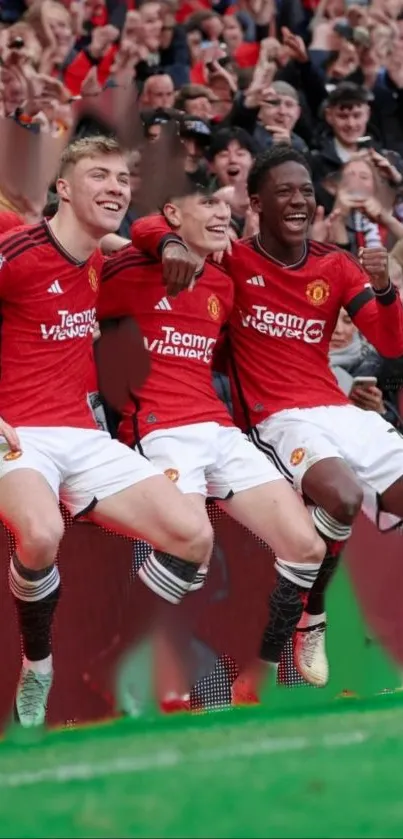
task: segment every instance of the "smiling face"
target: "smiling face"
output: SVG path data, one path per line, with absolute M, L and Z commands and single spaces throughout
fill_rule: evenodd
M 297 98 L 289 93 L 278 93 L 274 88 L 270 88 L 266 93 L 265 100 L 260 109 L 259 114 L 259 118 L 263 125 L 273 126 L 278 125 L 283 127 L 288 131 L 292 131 L 300 115 L 301 111 Z
M 258 195 L 251 195 L 251 208 L 260 215 L 262 233 L 267 234 L 267 238 L 276 240 L 283 247 L 295 247 L 303 244 L 307 237 L 309 228 L 316 209 L 316 204 L 313 185 L 309 172 L 302 164 L 294 161 L 289 161 L 280 164 L 269 170 L 261 187 Z
M 142 37 L 143 42 L 150 52 L 157 52 L 160 46 L 163 25 L 161 16 L 159 3 L 155 2 L 145 2 L 140 8 L 140 13 Z
M 167 203 L 164 208 L 164 213 L 169 223 L 191 249 L 200 256 L 204 258 L 213 253 L 225 250 L 228 242 L 228 233 L 231 215 L 229 204 L 221 198 L 216 196 L 206 196 L 202 194 L 192 195 Z
M 362 136 L 366 135 L 369 116 L 369 106 L 365 103 L 355 103 L 353 104 L 337 105 L 327 108 L 325 112 L 326 121 L 330 125 L 337 140 L 347 148 L 355 148 L 358 140 Z
M 71 18 L 67 9 L 59 3 L 50 3 L 47 12 L 47 21 L 51 30 L 57 46 L 59 55 L 66 55 L 72 48 L 74 44 L 74 37 Z
M 130 176 L 128 167 L 123 157 L 118 152 L 107 154 L 101 153 L 83 157 L 76 162 L 67 165 L 62 177 L 58 179 L 57 190 L 62 202 L 68 203 L 76 219 L 80 223 L 81 227 L 93 236 L 99 238 L 107 233 L 116 231 L 119 227 L 129 205 L 130 199 Z

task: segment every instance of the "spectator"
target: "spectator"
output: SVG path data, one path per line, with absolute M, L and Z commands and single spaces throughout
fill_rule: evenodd
M 301 111 L 297 90 L 286 82 L 276 80 L 267 91 L 265 100 L 259 109 L 258 120 L 253 136 L 261 151 L 268 148 L 275 142 L 287 142 L 304 153 L 308 153 L 308 149 L 305 143 L 293 130 L 299 118 Z
M 253 155 L 257 151 L 252 139 L 243 129 L 220 129 L 213 137 L 208 152 L 208 158 L 211 172 L 217 187 L 241 185 L 246 185 L 247 177 L 253 161 Z
M 329 362 L 341 388 L 350 398 L 354 405 L 364 410 L 374 410 L 398 428 L 402 427 L 402 420 L 398 408 L 398 395 L 403 367 L 403 359 L 397 360 L 383 360 L 375 350 L 363 339 L 346 312 L 341 310 L 330 344 Z M 354 377 L 373 377 L 377 379 L 377 385 L 371 384 L 354 384 Z
M 182 86 L 175 98 L 175 107 L 179 110 L 184 112 L 189 115 L 198 117 L 208 121 L 212 119 L 213 114 L 212 107 L 212 103 L 215 99 L 209 88 L 203 85 L 190 84 Z
M 206 157 L 207 151 L 211 140 L 212 134 L 210 127 L 207 121 L 189 115 L 185 115 L 179 120 L 180 136 L 186 150 L 186 155 L 184 163 L 185 171 L 195 183 L 208 185 L 209 179 Z
M 337 188 L 333 209 L 338 215 L 332 223 L 330 238 L 334 243 L 355 253 L 363 246 L 371 247 L 383 245 L 390 249 L 396 240 L 403 236 L 403 226 L 381 201 L 381 184 L 378 172 L 380 160 L 387 160 L 373 150 L 369 150 L 367 157 L 355 155 L 342 168 Z M 331 179 L 326 186 L 328 190 L 332 190 Z M 378 168 L 373 164 L 375 160 L 378 164 Z M 400 177 L 398 172 L 395 176 Z
M 140 100 L 141 107 L 154 109 L 161 108 L 172 108 L 174 104 L 175 94 L 174 84 L 170 76 L 164 73 L 151 76 L 145 81 Z
M 337 86 L 335 90 L 331 92 L 326 103 L 325 110 L 326 133 L 318 142 L 317 147 L 312 156 L 314 179 L 317 195 L 320 201 L 329 212 L 331 208 L 331 200 L 324 184 L 324 180 L 331 174 L 339 173 L 343 165 L 359 150 L 370 147 L 380 151 L 380 145 L 369 132 L 370 109 L 368 92 L 363 88 L 349 82 L 343 82 Z M 399 157 L 397 162 L 400 170 L 403 165 Z

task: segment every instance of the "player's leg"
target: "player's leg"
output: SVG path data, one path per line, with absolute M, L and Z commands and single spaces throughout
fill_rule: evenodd
M 316 532 L 310 516 L 298 495 L 263 454 L 235 428 L 222 428 L 220 440 L 220 453 L 215 470 L 209 475 L 209 489 L 217 498 L 226 499 L 218 502 L 228 514 L 269 545 L 277 556 L 276 567 L 278 574 L 278 582 L 272 595 L 270 605 L 271 618 L 261 643 L 260 660 L 277 667 L 284 645 L 294 630 L 302 612 L 301 591 L 308 591 L 316 577 L 325 552 L 325 545 Z M 238 695 L 245 689 L 249 692 L 251 688 L 249 675 L 243 674 L 235 689 Z M 254 666 L 263 673 L 264 667 L 255 662 Z
M 312 502 L 311 512 L 316 529 L 326 544 L 326 554 L 317 577 L 307 595 L 305 608 L 301 616 L 295 637 L 294 654 L 296 666 L 304 679 L 317 686 L 323 686 L 328 682 L 329 669 L 325 646 L 326 619 L 325 602 L 325 592 L 339 563 L 342 550 L 351 533 L 351 526 L 361 506 L 362 490 L 353 472 L 343 460 L 336 437 L 331 428 L 325 427 L 329 422 L 327 408 L 305 411 L 290 411 L 261 425 L 256 434 L 256 444 L 269 454 L 272 449 L 276 460 L 292 478 L 295 486 Z
M 136 450 L 147 457 L 160 473 L 164 473 L 186 497 L 187 501 L 196 504 L 199 514 L 208 517 L 205 506 L 207 491 L 206 470 L 213 459 L 215 429 L 216 423 L 200 423 L 152 432 L 144 437 Z M 190 587 L 189 591 L 196 591 L 202 588 L 207 577 L 209 562 L 200 564 L 195 578 Z
M 0 519 L 14 534 L 16 541 L 16 551 L 10 560 L 9 583 L 16 607 L 24 654 L 23 666 L 17 691 L 15 706 L 15 717 L 24 726 L 28 727 L 44 723 L 48 695 L 51 687 L 53 670 L 52 663 L 51 632 L 54 613 L 60 596 L 60 583 L 59 572 L 55 562 L 59 544 L 63 534 L 63 522 L 59 510 L 57 493 L 59 478 L 57 471 L 49 459 L 31 448 L 23 431 L 19 431 L 23 447 L 23 453 L 19 460 L 0 462 Z
M 368 484 L 378 495 L 380 510 L 403 518 L 403 440 L 397 432 L 376 413 L 363 411 L 354 406 L 328 407 L 321 423 L 337 440 L 338 449 L 346 460 L 337 463 L 324 461 L 311 467 L 303 477 L 302 488 L 311 499 L 321 506 L 313 512 L 318 528 L 327 529 L 329 522 L 323 515 L 323 509 L 336 520 L 350 527 L 362 504 L 363 490 L 357 488 L 357 480 L 363 485 Z M 331 536 L 335 532 L 332 525 L 328 534 L 329 551 L 315 585 L 310 593 L 299 631 L 296 636 L 295 657 L 298 670 L 310 681 L 315 681 L 318 673 L 323 682 L 326 671 L 326 659 L 324 647 L 325 612 L 324 603 L 325 592 L 337 566 L 343 544 L 332 543 Z M 315 626 L 314 621 L 321 621 Z
M 186 501 L 196 505 L 200 515 L 207 516 L 205 502 L 207 491 L 205 470 L 212 458 L 212 438 L 215 423 L 199 423 L 192 425 L 152 432 L 144 437 L 141 442 L 141 451 L 159 471 L 164 473 L 186 497 Z M 155 692 L 164 713 L 190 709 L 190 658 L 192 634 L 192 621 L 188 612 L 177 612 L 173 615 L 163 607 L 153 638 L 153 647 L 155 671 L 154 680 Z M 199 590 L 204 584 L 208 570 L 208 563 L 203 563 L 199 568 L 196 576 L 189 589 L 189 593 Z
M 61 496 L 74 515 L 91 508 L 87 515 L 93 522 L 153 545 L 153 550 L 138 569 L 137 578 L 158 595 L 157 601 L 148 603 L 149 631 L 153 631 L 153 650 L 158 655 L 162 633 L 170 649 L 170 663 L 163 675 L 169 675 L 165 691 L 159 679 L 158 690 L 163 693 L 171 689 L 174 678 L 179 696 L 189 691 L 183 687 L 184 658 L 183 644 L 178 645 L 178 622 L 181 616 L 170 605 L 177 602 L 197 584 L 197 578 L 203 565 L 208 563 L 212 544 L 212 530 L 205 508 L 206 484 L 198 453 L 194 454 L 185 440 L 181 439 L 174 428 L 164 436 L 164 432 L 148 434 L 142 441 L 142 455 L 98 432 L 76 434 L 76 444 L 70 448 L 75 454 L 69 465 L 70 477 L 61 489 Z M 131 610 L 122 613 L 119 620 L 120 647 L 113 650 L 114 661 L 106 668 L 111 676 L 116 668 L 116 661 L 130 642 L 133 620 Z M 121 710 L 131 715 L 139 707 L 129 683 L 121 697 Z M 104 681 L 102 673 L 92 675 L 94 682 Z M 187 490 L 186 497 L 180 490 Z
M 132 538 L 140 538 L 154 547 L 139 573 L 141 580 L 159 596 L 172 603 L 178 603 L 189 589 L 196 576 L 199 566 L 209 560 L 213 540 L 211 526 L 204 510 L 199 509 L 181 493 L 169 478 L 159 473 L 149 460 L 100 431 L 74 431 L 75 446 L 71 448 L 69 460 L 69 476 L 61 488 L 61 496 L 72 513 L 77 516 L 85 515 L 95 523 Z
M 356 469 L 358 477 L 377 494 L 379 513 L 383 512 L 394 516 L 398 519 L 403 519 L 403 435 L 376 413 L 361 411 L 357 408 L 352 408 L 357 414 L 357 422 L 358 428 L 356 433 L 357 445 L 351 452 L 351 456 L 357 460 Z

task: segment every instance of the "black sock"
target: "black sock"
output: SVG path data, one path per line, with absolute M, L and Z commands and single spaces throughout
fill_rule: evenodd
M 10 589 L 16 605 L 23 644 L 24 654 L 29 661 L 39 661 L 47 658 L 51 653 L 51 633 L 54 613 L 60 596 L 60 579 L 57 566 L 53 564 L 45 569 L 38 571 L 33 571 L 23 566 L 14 553 L 10 563 L 9 580 Z
M 142 564 L 138 572 L 138 576 L 144 584 L 162 598 L 174 604 L 180 603 L 184 596 L 191 588 L 200 567 L 198 563 L 191 562 L 157 550 L 153 550 Z
M 326 544 L 327 550 L 320 570 L 307 598 L 305 605 L 305 611 L 312 615 L 320 615 L 326 611 L 325 598 L 326 591 L 340 562 L 342 552 L 351 534 L 351 525 L 341 523 L 321 507 L 317 506 L 312 509 L 312 517 L 317 531 Z
M 325 600 L 325 593 L 339 565 L 341 558 L 341 549 L 337 554 L 327 553 L 325 557 L 315 582 L 307 597 L 305 608 L 306 612 L 312 615 L 320 615 L 326 611 Z M 331 541 L 322 536 L 328 544 Z
M 301 594 L 303 589 L 294 582 L 286 578 L 277 572 L 277 581 L 270 598 L 270 617 L 263 634 L 260 650 L 260 658 L 265 661 L 273 663 L 279 663 L 285 645 L 293 633 L 300 619 L 303 609 Z

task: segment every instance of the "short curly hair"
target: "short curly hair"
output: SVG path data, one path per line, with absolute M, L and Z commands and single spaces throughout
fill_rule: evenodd
M 249 196 L 260 194 L 259 193 L 265 183 L 267 174 L 273 169 L 285 163 L 294 162 L 302 165 L 307 171 L 310 177 L 312 177 L 311 168 L 307 157 L 301 152 L 291 147 L 289 144 L 283 143 L 279 144 L 273 144 L 270 149 L 258 155 L 255 160 L 250 170 L 247 183 Z

